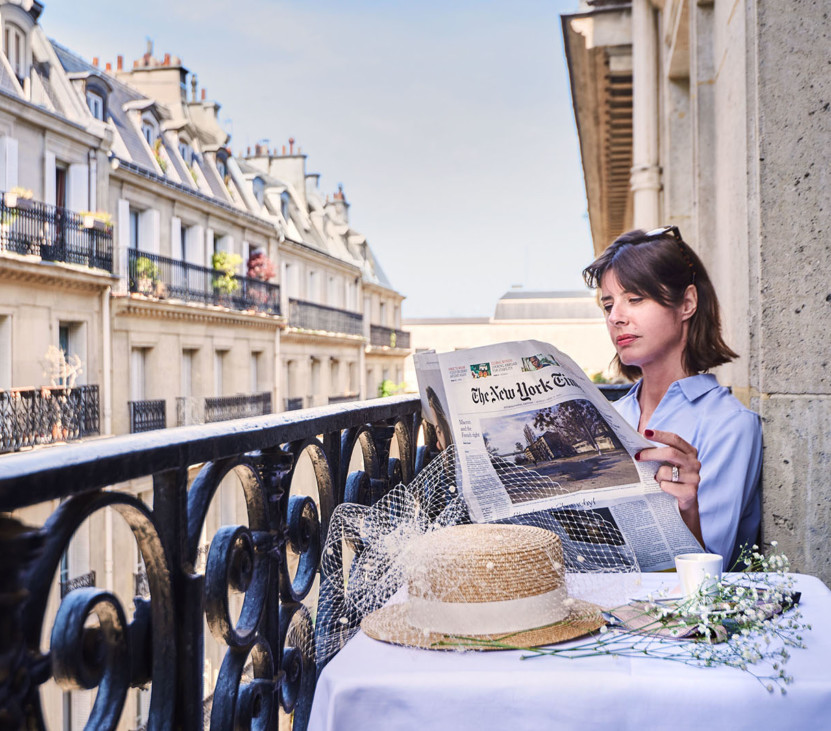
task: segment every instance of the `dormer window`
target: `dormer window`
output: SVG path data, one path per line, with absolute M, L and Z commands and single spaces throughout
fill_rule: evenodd
M 281 214 L 284 220 L 284 221 L 288 222 L 290 219 L 290 212 L 289 206 L 290 196 L 288 192 L 285 191 L 281 193 Z
M 142 133 L 149 145 L 153 147 L 157 138 L 159 133 L 158 124 L 152 116 L 146 115 L 142 117 L 142 123 L 141 127 Z
M 28 74 L 29 69 L 27 41 L 26 33 L 21 28 L 10 22 L 5 24 L 3 39 L 3 50 L 14 73 L 21 85 Z
M 186 140 L 180 139 L 178 145 L 178 149 L 180 154 L 186 165 L 191 165 L 193 161 L 193 154 L 192 149 L 190 145 Z
M 86 95 L 87 104 L 93 117 L 104 122 L 105 117 L 104 114 L 104 99 L 97 91 L 87 90 Z
M 255 177 L 252 182 L 252 186 L 254 195 L 259 204 L 263 205 L 264 201 L 265 183 L 261 177 Z
M 216 168 L 221 180 L 225 181 L 228 175 L 227 160 L 228 154 L 225 149 L 219 149 L 216 154 Z

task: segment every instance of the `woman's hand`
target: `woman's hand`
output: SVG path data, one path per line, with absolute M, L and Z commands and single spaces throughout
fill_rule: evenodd
M 697 458 L 697 449 L 676 434 L 669 432 L 646 429 L 643 435 L 649 439 L 668 446 L 648 448 L 640 451 L 636 456 L 637 461 L 655 461 L 663 463 L 656 472 L 655 478 L 663 491 L 673 496 L 677 499 L 681 516 L 687 526 L 703 547 L 704 543 L 701 531 L 697 493 L 700 481 L 700 463 Z M 673 467 L 677 467 L 677 480 L 673 481 Z

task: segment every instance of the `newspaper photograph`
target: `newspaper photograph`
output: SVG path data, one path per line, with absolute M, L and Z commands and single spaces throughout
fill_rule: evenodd
M 642 571 L 658 571 L 672 568 L 674 555 L 703 550 L 681 518 L 675 498 L 663 492 L 653 477 L 661 463 L 635 461 L 634 454 L 654 445 L 630 426 L 573 360 L 550 344 L 530 339 L 444 353 L 427 352 L 414 355 L 424 418 L 434 426 L 439 450 L 455 445 L 457 484 L 475 522 L 505 521 L 533 523 L 536 513 L 559 520 L 572 541 L 630 547 Z

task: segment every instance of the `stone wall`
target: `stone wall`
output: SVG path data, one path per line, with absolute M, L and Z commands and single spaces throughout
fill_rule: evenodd
M 817 575 L 831 583 L 831 382 L 828 371 L 831 360 L 831 196 L 831 27 L 828 4 L 814 0 L 796 0 L 786 4 L 749 0 L 745 6 L 747 35 L 748 223 L 750 282 L 751 391 L 754 406 L 763 417 L 765 446 L 763 494 L 763 531 L 765 540 L 777 539 L 799 570 Z

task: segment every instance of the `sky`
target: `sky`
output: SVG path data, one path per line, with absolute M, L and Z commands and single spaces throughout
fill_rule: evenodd
M 262 140 L 279 149 L 292 136 L 307 156 L 307 172 L 319 172 L 321 190 L 333 193 L 341 183 L 350 206 L 350 225 L 365 235 L 393 286 L 404 295 L 403 318 L 491 316 L 499 297 L 517 284 L 528 290 L 583 290 L 580 271 L 592 258 L 584 185 L 563 48 L 560 14 L 576 11 L 579 0 L 420 0 L 416 3 L 390 0 L 145 0 L 141 1 L 47 0 L 40 22 L 48 36 L 86 58 L 100 57 L 101 66 L 123 54 L 127 66 L 144 53 L 150 38 L 156 57 L 179 56 L 211 98 L 221 104 L 220 117 L 235 155 Z

